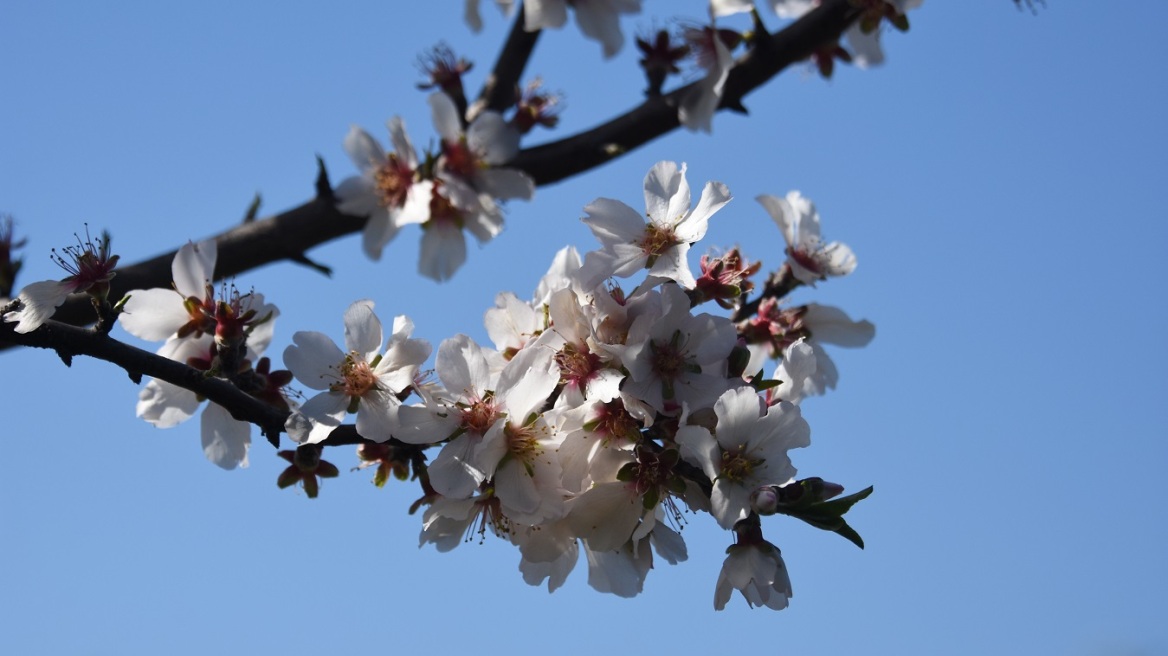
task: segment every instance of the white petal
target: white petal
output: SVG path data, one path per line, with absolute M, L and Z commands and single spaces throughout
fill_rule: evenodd
M 248 451 L 250 444 L 250 424 L 236 420 L 230 416 L 227 410 L 214 403 L 209 403 L 203 413 L 201 419 L 201 436 L 204 453 L 208 460 L 222 468 L 229 470 L 248 466 Z
M 524 3 L 525 25 L 525 31 L 532 32 L 547 28 L 558 28 L 563 26 L 567 19 L 567 8 L 565 0 L 528 0 Z
M 398 399 L 390 390 L 378 387 L 367 392 L 359 401 L 356 426 L 357 433 L 363 437 L 378 442 L 388 441 L 398 430 L 398 410 L 402 403 Z
M 365 362 L 370 362 L 380 353 L 383 335 L 381 322 L 373 311 L 374 302 L 366 299 L 354 302 L 347 309 L 344 315 L 344 338 L 347 351 L 359 354 Z
M 458 110 L 453 100 L 443 92 L 435 92 L 429 96 L 428 101 L 430 105 L 433 123 L 436 131 L 444 142 L 451 143 L 459 143 L 463 136 L 462 125 Z
M 327 335 L 313 331 L 300 331 L 293 334 L 293 345 L 287 346 L 283 357 L 285 365 L 301 383 L 312 389 L 324 390 L 337 381 L 339 373 L 336 368 L 343 362 L 345 355 Z
M 17 323 L 13 330 L 18 333 L 27 333 L 37 329 L 55 313 L 56 308 L 64 302 L 73 288 L 72 284 L 62 281 L 42 281 L 27 285 L 19 294 L 18 298 L 22 304 L 22 309 L 4 314 L 3 321 L 10 323 Z
M 344 140 L 343 147 L 356 167 L 363 173 L 377 168 L 383 165 L 387 159 L 386 153 L 380 144 L 365 131 L 353 124 Z
M 854 321 L 839 308 L 811 303 L 807 305 L 807 311 L 803 319 L 815 341 L 853 348 L 866 346 L 875 336 L 875 325 L 867 320 Z
M 208 240 L 196 243 L 189 242 L 180 248 L 172 264 L 172 275 L 175 288 L 184 297 L 193 296 L 202 299 L 206 294 L 206 286 L 212 282 L 214 269 L 217 258 L 217 243 L 213 240 Z
M 200 401 L 195 393 L 160 380 L 150 380 L 140 392 L 136 410 L 137 416 L 159 428 L 169 428 L 189 419 L 199 407 Z
M 775 223 L 780 229 L 788 246 L 793 246 L 795 242 L 795 226 L 797 222 L 797 216 L 794 210 L 786 200 L 772 195 L 760 195 L 755 198 L 764 208 L 772 218 Z
M 503 200 L 517 199 L 530 200 L 534 195 L 535 186 L 533 180 L 525 173 L 516 169 L 502 168 L 481 170 L 476 177 L 476 183 L 482 191 L 496 199 Z
M 644 194 L 646 213 L 652 221 L 658 224 L 671 226 L 677 223 L 690 208 L 690 192 L 685 176 L 686 165 L 684 163 L 679 167 L 675 161 L 661 161 L 653 166 L 644 179 Z
M 465 261 L 467 253 L 465 236 L 459 227 L 445 223 L 435 223 L 426 228 L 422 237 L 418 268 L 419 274 L 439 282 L 449 280 Z
M 189 321 L 190 317 L 183 305 L 183 298 L 174 289 L 155 288 L 144 290 L 134 290 L 127 293 L 129 299 L 123 307 L 123 311 L 118 318 L 119 323 L 129 333 L 139 338 L 151 341 L 163 341 L 176 334 L 179 328 Z
M 486 163 L 492 165 L 504 164 L 514 158 L 519 148 L 519 133 L 505 121 L 498 112 L 484 111 L 468 126 L 466 135 L 468 147 Z

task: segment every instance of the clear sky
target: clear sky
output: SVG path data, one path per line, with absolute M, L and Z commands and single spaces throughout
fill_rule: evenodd
M 332 280 L 294 264 L 269 267 L 238 278 L 282 308 L 271 353 L 279 356 L 296 330 L 319 330 L 341 338 L 341 312 L 355 299 L 372 298 L 383 318 L 404 312 L 433 344 L 462 331 L 486 343 L 481 316 L 501 290 L 528 296 L 559 246 L 594 247 L 580 208 L 600 195 L 640 207 L 644 173 L 659 159 L 687 161 L 691 185 L 723 181 L 737 198 L 715 217 L 699 250 L 737 244 L 772 268 L 781 264 L 782 237 L 752 197 L 798 189 L 818 203 L 827 237 L 849 243 L 860 258 L 856 273 L 794 297 L 832 304 L 877 324 L 877 338 L 866 350 L 832 352 L 842 376 L 836 392 L 804 402 L 813 445 L 793 455 L 799 472 L 877 491 L 849 515 L 867 550 L 794 521 L 769 520 L 766 534 L 782 547 L 796 593 L 787 611 L 752 610 L 737 596 L 722 614 L 712 611 L 713 586 L 730 536 L 703 515 L 684 530 L 691 558 L 676 567 L 659 562 L 636 600 L 601 595 L 587 586 L 583 564 L 554 595 L 522 583 L 514 548 L 490 541 L 444 554 L 416 546 L 421 521 L 405 512 L 418 493 L 410 483 L 375 489 L 366 471 L 328 481 L 316 501 L 274 484 L 284 464 L 257 435 L 249 469 L 225 473 L 203 460 L 196 421 L 162 432 L 134 417 L 136 387 L 111 364 L 78 357 L 70 370 L 48 352 L 0 353 L 4 493 L 0 497 L 0 631 L 11 654 L 282 654 L 416 652 L 594 653 L 645 648 L 664 653 L 1167 654 L 1168 519 L 1159 482 L 1168 459 L 1166 276 L 1168 131 L 1165 126 L 1168 4 L 1152 0 L 1107 5 L 1053 0 L 1035 16 L 1004 0 L 929 2 L 913 14 L 910 34 L 886 34 L 887 66 L 865 72 L 844 67 L 830 83 L 798 66 L 746 100 L 751 116 L 718 115 L 712 135 L 673 133 L 594 172 L 538 191 L 533 202 L 510 204 L 505 234 L 478 249 L 450 284 L 416 277 L 418 231 L 406 230 L 376 264 L 364 259 L 353 236 L 309 253 L 337 270 Z M 440 39 L 479 64 L 468 80 L 476 90 L 509 24 L 484 1 L 485 31 L 474 36 L 461 21 L 462 2 L 16 2 L 0 11 L 0 206 L 29 238 L 24 283 L 58 276 L 47 249 L 67 245 L 77 230 L 109 228 L 122 258 L 134 262 L 236 224 L 258 190 L 266 215 L 309 199 L 319 153 L 337 182 L 354 171 L 340 144 L 351 123 L 384 140 L 384 120 L 401 114 L 419 147 L 434 138 L 414 61 Z M 609 62 L 573 27 L 542 35 L 529 71 L 568 96 L 561 127 L 530 142 L 570 134 L 639 102 L 643 85 L 631 47 Z M 703 3 L 646 0 L 646 15 L 625 21 L 626 32 L 677 16 L 699 17 Z M 347 448 L 327 454 L 344 471 L 356 462 Z

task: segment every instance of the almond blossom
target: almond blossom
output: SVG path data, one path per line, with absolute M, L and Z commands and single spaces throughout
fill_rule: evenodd
M 341 351 L 332 340 L 322 333 L 301 331 L 293 334 L 293 343 L 284 351 L 284 361 L 295 377 L 308 387 L 321 391 L 290 416 L 285 426 L 291 439 L 301 443 L 320 443 L 341 423 L 348 412 L 357 412 L 356 430 L 362 437 L 378 442 L 386 442 L 398 428 L 399 395 L 411 387 L 419 367 L 430 356 L 429 342 L 410 338 L 414 326 L 406 316 L 395 317 L 392 334 L 382 354 L 382 324 L 373 311 L 373 301 L 364 300 L 353 303 L 345 312 L 345 351 Z
M 54 314 L 57 309 L 71 293 L 87 293 L 99 303 L 105 303 L 119 256 L 110 254 L 110 237 L 104 233 L 96 244 L 88 235 L 84 244 L 79 237 L 77 245 L 64 248 L 61 255 L 53 248 L 53 261 L 70 275 L 61 280 L 51 280 L 32 283 L 24 287 L 17 296 L 18 308 L 4 313 L 3 322 L 18 324 L 12 329 L 18 333 L 27 333 L 37 329 Z
M 245 386 L 248 393 L 287 409 L 280 388 L 290 380 L 285 372 L 273 372 L 267 359 L 261 357 L 273 337 L 277 307 L 267 304 L 259 293 L 240 294 L 232 289 L 218 299 L 212 285 L 217 249 L 213 240 L 196 243 L 189 242 L 179 249 L 172 264 L 172 288 L 129 291 L 118 323 L 130 334 L 150 341 L 165 340 L 157 354 L 206 371 L 215 370 Z M 201 416 L 201 438 L 204 454 L 209 461 L 225 469 L 248 466 L 251 424 L 234 419 L 225 408 L 208 402 Z M 203 402 L 195 392 L 153 378 L 140 390 L 136 415 L 159 428 L 171 428 L 191 418 Z
M 362 244 L 367 255 L 374 260 L 379 259 L 383 248 L 404 225 L 425 222 L 429 217 L 432 181 L 420 179 L 418 172 L 418 156 L 405 130 L 404 120 L 394 116 L 387 124 L 394 151 L 387 155 L 379 143 L 363 130 L 353 125 L 344 141 L 344 148 L 362 175 L 346 178 L 337 186 L 338 208 L 343 213 L 368 216 L 363 233 Z
M 776 610 L 786 608 L 792 595 L 792 589 L 788 572 L 778 547 L 760 538 L 756 541 L 742 541 L 728 548 L 727 555 L 716 584 L 714 603 L 715 610 L 723 610 L 735 590 L 740 591 L 751 607 L 763 606 Z
M 679 428 L 676 436 L 683 458 L 700 467 L 713 483 L 711 498 L 711 513 L 723 528 L 729 529 L 750 513 L 750 494 L 762 485 L 783 485 L 793 480 L 796 472 L 787 453 L 790 449 L 808 446 L 810 442 L 810 428 L 801 415 L 798 406 L 785 402 L 766 408 L 754 388 L 746 387 L 726 391 L 714 405 L 717 425 L 713 435 L 705 426 L 687 425 Z
M 856 267 L 856 257 L 848 246 L 839 242 L 824 243 L 821 237 L 819 215 L 813 203 L 797 191 L 790 191 L 785 198 L 768 195 L 760 195 L 756 199 L 770 215 L 782 232 L 787 244 L 788 264 L 799 281 L 812 286 L 818 281 L 851 273 Z
M 710 217 L 731 199 L 728 188 L 719 182 L 707 182 L 696 207 L 691 208 L 690 188 L 685 178 L 686 165 L 664 160 L 654 165 L 644 179 L 644 189 L 647 223 L 636 210 L 617 200 L 598 198 L 584 208 L 586 215 L 583 220 L 603 246 L 601 250 L 587 253 L 583 264 L 577 275 L 581 289 L 591 290 L 609 276 L 627 277 L 642 269 L 648 269 L 649 276 L 656 281 L 671 280 L 688 289 L 694 287 L 695 280 L 687 261 L 689 247 L 705 235 Z

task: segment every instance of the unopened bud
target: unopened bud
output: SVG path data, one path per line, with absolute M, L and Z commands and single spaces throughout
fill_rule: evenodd
M 750 505 L 752 510 L 756 513 L 762 516 L 768 516 L 776 513 L 780 504 L 779 496 L 777 491 L 774 486 L 763 486 L 753 491 L 750 497 Z

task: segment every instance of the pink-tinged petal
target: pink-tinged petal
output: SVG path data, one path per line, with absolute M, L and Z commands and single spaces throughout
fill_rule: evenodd
M 442 282 L 450 279 L 466 260 L 467 250 L 465 235 L 458 226 L 448 224 L 438 223 L 427 226 L 422 237 L 418 269 L 420 274 L 435 281 Z
M 204 453 L 208 460 L 220 467 L 227 470 L 248 466 L 248 451 L 250 444 L 250 424 L 236 420 L 222 407 L 214 403 L 209 403 L 202 413 L 201 422 L 201 436 Z
M 155 288 L 144 290 L 134 290 L 127 293 L 129 299 L 125 304 L 118 320 L 123 329 L 136 337 L 151 341 L 163 341 L 174 335 L 190 318 L 183 305 L 183 298 L 174 289 Z
M 491 378 L 490 367 L 481 347 L 466 335 L 460 334 L 442 341 L 436 360 L 436 368 L 439 378 L 448 391 L 458 397 L 465 399 L 479 396 L 494 387 Z
M 202 299 L 206 294 L 206 286 L 212 282 L 214 278 L 213 274 L 217 256 L 217 243 L 213 240 L 207 240 L 197 243 L 189 242 L 180 248 L 172 264 L 172 275 L 175 289 L 185 298 L 193 296 Z
M 155 379 L 148 382 L 140 392 L 136 410 L 137 416 L 159 428 L 167 428 L 172 427 L 189 419 L 199 407 L 200 401 L 195 393 L 160 380 Z
M 398 413 L 401 403 L 392 391 L 381 387 L 377 387 L 368 391 L 359 400 L 356 427 L 357 433 L 364 438 L 378 442 L 384 442 L 389 440 L 392 434 L 396 433 L 399 425 Z
M 492 165 L 505 164 L 515 157 L 519 149 L 519 132 L 509 125 L 498 112 L 484 111 L 476 117 L 467 129 L 466 137 L 468 147 L 486 163 Z
M 494 198 L 501 200 L 521 199 L 530 200 L 534 195 L 535 188 L 534 181 L 525 173 L 516 169 L 502 168 L 481 170 L 476 177 L 476 183 L 483 192 Z
M 431 108 L 432 119 L 436 131 L 444 142 L 451 143 L 457 143 L 461 141 L 463 135 L 461 119 L 454 101 L 442 92 L 435 92 L 429 96 L 428 101 Z
M 653 166 L 644 179 L 644 196 L 646 213 L 655 224 L 673 226 L 689 211 L 690 201 L 690 191 L 685 176 L 686 165 L 670 161 L 660 161 Z
M 355 166 L 363 173 L 367 171 L 375 170 L 384 164 L 387 159 L 385 151 L 377 141 L 365 131 L 354 124 L 350 129 L 343 142 L 343 148 L 350 157 Z
M 679 447 L 681 457 L 688 462 L 700 468 L 710 480 L 714 480 L 719 473 L 721 457 L 717 442 L 710 432 L 705 427 L 693 425 L 685 425 L 678 429 L 675 440 Z
M 875 336 L 875 325 L 867 320 L 855 321 L 839 308 L 811 303 L 807 305 L 807 311 L 803 319 L 814 341 L 854 348 L 866 346 Z
M 755 198 L 768 213 L 781 231 L 788 246 L 796 245 L 795 236 L 795 227 L 797 223 L 797 215 L 786 199 L 770 195 L 760 195 Z
M 528 0 L 524 3 L 525 31 L 532 32 L 547 28 L 558 28 L 563 26 L 567 19 L 567 6 L 565 0 Z
M 339 374 L 336 368 L 343 362 L 345 354 L 327 335 L 313 331 L 299 331 L 292 336 L 294 344 L 287 347 L 284 353 L 284 364 L 301 383 L 312 389 L 324 390 L 337 381 Z
M 383 335 L 382 324 L 374 312 L 374 302 L 366 299 L 354 302 L 347 309 L 344 315 L 344 333 L 345 347 L 348 352 L 355 352 L 366 362 L 370 362 L 380 353 Z
M 22 289 L 18 296 L 18 300 L 22 303 L 22 309 L 4 314 L 3 321 L 10 323 L 17 323 L 13 330 L 18 333 L 27 333 L 37 329 L 55 313 L 56 308 L 62 304 L 72 290 L 72 284 L 62 281 L 43 281 L 30 284 Z
M 334 429 L 342 424 L 347 414 L 347 409 L 351 398 L 343 393 L 327 391 L 316 395 L 291 414 L 284 427 L 293 441 L 300 443 L 319 443 L 326 439 Z

